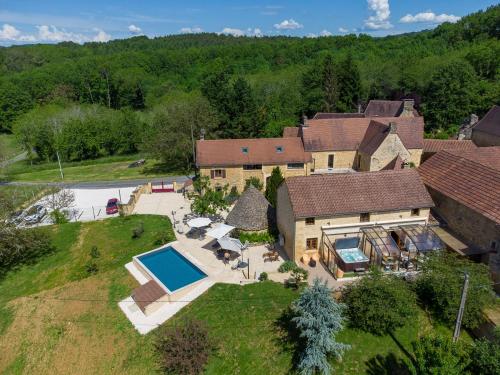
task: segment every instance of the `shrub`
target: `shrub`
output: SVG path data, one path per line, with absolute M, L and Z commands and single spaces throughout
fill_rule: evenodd
M 485 338 L 475 341 L 472 347 L 471 354 L 471 362 L 468 369 L 472 374 L 493 375 L 500 374 L 500 331 L 497 331 L 491 341 Z
M 57 210 L 53 210 L 50 214 L 51 219 L 54 224 L 63 224 L 69 222 L 67 213 L 64 212 L 60 210 L 56 209 Z
M 264 281 L 268 280 L 268 274 L 265 272 L 261 272 L 258 279 L 260 280 L 258 281 Z
M 253 176 L 245 180 L 245 185 L 244 190 L 248 189 L 251 185 L 260 191 L 264 190 L 263 189 L 263 182 L 258 178 Z
M 342 300 L 348 307 L 347 311 L 350 321 L 350 325 L 360 329 L 377 335 L 381 335 L 391 333 L 397 328 L 403 326 L 410 318 L 414 318 L 416 311 L 416 296 L 405 281 L 394 276 L 385 276 L 377 273 L 363 278 L 357 282 L 347 285 L 343 293 Z
M 273 207 L 276 207 L 277 195 L 277 191 L 278 187 L 284 179 L 280 169 L 279 167 L 275 167 L 272 171 L 271 175 L 267 183 L 266 187 L 265 196 L 266 198 Z
M 482 311 L 494 302 L 494 295 L 487 265 L 476 263 L 452 253 L 440 252 L 429 256 L 423 266 L 422 272 L 417 281 L 417 293 L 421 301 L 431 309 L 435 316 L 451 326 L 454 324 L 459 306 L 465 271 L 469 276 L 469 285 L 462 323 L 464 327 L 471 329 L 476 327 L 484 320 Z
M 97 247 L 98 246 L 92 246 L 90 253 L 91 258 L 96 259 L 100 257 L 100 253 Z
M 328 360 L 328 356 L 333 354 L 336 358 L 341 358 L 343 352 L 350 347 L 335 340 L 335 335 L 343 329 L 344 320 L 343 313 L 345 308 L 344 305 L 336 302 L 331 295 L 331 290 L 327 287 L 326 283 L 322 283 L 319 279 L 315 279 L 313 285 L 303 291 L 299 299 L 293 303 L 292 309 L 296 316 L 292 320 L 296 325 L 300 333 L 300 337 L 305 340 L 305 346 L 303 351 L 300 356 L 298 367 L 302 374 L 314 374 L 318 370 L 324 374 L 330 374 L 330 365 Z
M 239 238 L 242 243 L 248 242 L 252 244 L 255 244 L 270 243 L 274 242 L 274 238 L 271 236 L 269 232 L 258 232 L 254 233 L 248 232 L 240 232 L 239 234 Z
M 295 281 L 295 286 L 297 287 L 303 282 L 307 280 L 308 276 L 308 271 L 302 268 L 298 267 L 297 267 L 292 271 L 291 276 Z
M 230 205 L 232 204 L 239 198 L 240 194 L 239 194 L 237 189 L 236 186 L 233 186 L 230 191 L 228 195 L 225 198 L 226 202 Z
M 89 260 L 86 264 L 85 268 L 87 273 L 90 275 L 96 274 L 98 271 L 98 267 L 97 263 L 91 260 Z
M 447 338 L 431 335 L 433 336 L 423 336 L 417 341 L 413 343 L 414 354 L 415 358 L 415 373 L 418 375 L 432 375 L 437 374 L 458 375 L 463 374 L 466 367 L 469 361 L 467 352 L 465 347 L 461 343 L 456 344 Z
M 278 271 L 278 272 L 283 273 L 289 272 L 294 270 L 298 267 L 294 261 L 288 260 L 287 260 L 279 266 Z
M 132 233 L 132 238 L 135 239 L 139 238 L 143 235 L 144 231 L 144 226 L 143 222 L 140 222 L 137 227 L 133 228 Z
M 156 346 L 161 359 L 161 365 L 165 373 L 169 373 L 183 375 L 194 375 L 202 373 L 210 355 L 214 349 L 214 344 L 209 337 L 208 330 L 203 322 L 195 320 L 189 320 L 182 326 L 167 327 L 160 332 Z

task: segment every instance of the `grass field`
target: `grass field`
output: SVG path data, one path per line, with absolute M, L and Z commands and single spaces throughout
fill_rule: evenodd
M 64 182 L 103 181 L 160 177 L 183 174 L 177 171 L 169 171 L 155 160 L 148 160 L 144 166 L 136 168 L 128 168 L 129 164 L 141 158 L 139 155 L 129 156 L 109 157 L 79 162 L 63 163 Z M 11 181 L 38 182 L 57 182 L 61 181 L 61 177 L 58 164 L 53 162 L 49 163 L 43 163 L 31 165 L 29 161 L 22 161 L 13 164 L 6 169 L 4 179 Z
M 57 251 L 32 265 L 24 266 L 8 275 L 0 284 L 0 373 L 11 374 L 34 373 L 121 374 L 150 374 L 158 371 L 154 342 L 161 329 L 144 336 L 138 334 L 118 307 L 117 302 L 130 294 L 137 284 L 123 266 L 136 254 L 155 247 L 155 240 L 161 232 L 166 231 L 173 237 L 170 223 L 166 218 L 155 216 L 133 216 L 126 218 L 116 218 L 90 223 L 72 223 L 48 228 L 54 232 Z M 217 284 L 166 323 L 168 325 L 181 325 L 190 317 L 205 320 L 218 346 L 217 352 L 211 357 L 206 372 L 212 374 L 287 374 L 291 372 L 295 346 L 287 338 L 287 333 L 278 322 L 292 301 L 298 297 L 298 292 L 273 282 L 266 282 L 246 286 Z M 404 351 L 411 351 L 411 342 L 424 332 L 439 330 L 451 335 L 448 329 L 432 325 L 424 313 L 420 312 L 412 324 L 397 331 L 394 339 L 388 336 L 379 337 L 347 328 L 338 336 L 339 340 L 352 345 L 341 363 L 334 363 L 335 373 L 346 374 L 384 374 L 381 369 L 397 369 L 405 356 Z M 92 245 L 97 245 L 101 255 L 97 260 L 99 271 L 96 275 L 88 276 L 85 267 Z M 131 231 L 142 220 L 146 232 L 140 239 L 131 239 Z
M 14 208 L 25 207 L 31 203 L 33 203 L 42 196 L 43 193 L 50 191 L 52 188 L 42 185 L 25 185 L 21 186 L 15 185 L 2 185 L 0 188 L 0 195 L 4 196 L 8 200 L 12 202 Z
M 9 159 L 21 153 L 22 151 L 20 147 L 18 145 L 16 140 L 14 136 L 10 134 L 0 134 L 0 156 L 2 156 L 6 159 Z

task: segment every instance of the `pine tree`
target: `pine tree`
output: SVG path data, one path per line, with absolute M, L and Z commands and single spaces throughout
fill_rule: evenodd
M 267 183 L 265 192 L 265 196 L 266 198 L 273 207 L 276 207 L 277 193 L 277 189 L 279 185 L 280 185 L 284 178 L 279 167 L 275 167 L 272 171 L 271 175 Z
M 359 70 L 350 52 L 345 59 L 341 63 L 339 67 L 338 79 L 339 89 L 339 99 L 337 103 L 337 110 L 340 112 L 351 112 L 356 109 L 360 98 L 361 88 L 361 80 Z
M 336 107 L 336 103 L 338 99 L 339 92 L 338 91 L 338 85 L 335 64 L 332 55 L 327 55 L 324 60 L 323 65 L 323 106 L 322 110 L 326 112 L 334 112 Z
M 298 300 L 294 302 L 292 307 L 296 315 L 292 320 L 301 332 L 301 337 L 305 339 L 306 344 L 298 366 L 301 374 L 306 375 L 313 374 L 318 371 L 324 374 L 330 374 L 330 366 L 328 360 L 328 356 L 333 354 L 335 357 L 340 358 L 345 350 L 349 349 L 348 345 L 335 341 L 335 335 L 343 329 L 344 320 L 343 315 L 345 305 L 336 302 L 331 295 L 331 291 L 326 284 L 316 277 L 312 286 L 304 290 Z

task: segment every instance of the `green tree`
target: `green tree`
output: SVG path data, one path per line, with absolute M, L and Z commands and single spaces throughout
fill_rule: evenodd
M 322 110 L 326 112 L 334 112 L 336 107 L 336 103 L 338 99 L 339 94 L 338 87 L 338 80 L 336 72 L 336 67 L 332 55 L 328 54 L 325 58 L 323 62 L 323 68 L 322 72 L 323 78 L 323 103 Z
M 467 352 L 464 346 L 459 343 L 455 344 L 450 339 L 439 336 L 423 336 L 417 341 L 413 343 L 414 354 L 415 358 L 415 365 L 413 372 L 417 375 L 435 375 L 439 374 L 454 375 L 459 375 L 464 373 L 469 361 Z
M 245 185 L 244 190 L 248 189 L 251 185 L 252 186 L 261 191 L 263 188 L 263 182 L 257 177 L 251 177 L 245 180 Z
M 429 256 L 423 264 L 422 272 L 417 280 L 417 292 L 419 297 L 434 313 L 437 318 L 452 326 L 455 321 L 460 302 L 460 298 L 465 272 L 469 273 L 469 285 L 462 323 L 464 327 L 472 329 L 478 326 L 483 320 L 483 310 L 494 302 L 494 294 L 488 268 L 486 265 L 473 262 L 465 258 L 446 252 L 439 252 Z
M 491 340 L 484 338 L 477 340 L 473 343 L 470 358 L 472 359 L 468 369 L 472 374 L 491 375 L 495 375 L 500 373 L 500 332 L 497 327 L 497 330 Z
M 195 192 L 189 196 L 192 200 L 191 207 L 192 211 L 200 215 L 215 215 L 228 208 L 228 203 L 226 198 L 228 189 L 228 185 L 225 186 L 218 189 L 211 186 L 209 178 L 206 176 L 200 176 L 194 181 L 193 185 Z
M 0 132 L 7 132 L 11 131 L 13 123 L 19 116 L 30 109 L 33 105 L 32 97 L 19 85 L 9 82 L 4 83 L 0 83 Z
M 361 92 L 361 81 L 359 69 L 351 53 L 348 53 L 346 57 L 340 62 L 338 69 L 338 82 L 339 90 L 337 106 L 337 110 L 340 112 L 352 112 L 356 110 L 360 100 Z
M 305 346 L 304 350 L 301 354 L 298 366 L 301 374 L 313 374 L 318 371 L 324 374 L 330 374 L 331 368 L 328 359 L 333 354 L 338 360 L 349 346 L 342 343 L 337 342 L 335 338 L 336 334 L 342 330 L 344 326 L 344 320 L 343 315 L 344 309 L 344 305 L 336 302 L 331 295 L 331 291 L 324 282 L 319 279 L 315 279 L 313 285 L 305 289 L 298 300 L 293 303 L 292 309 L 296 316 L 292 320 L 296 325 L 300 333 L 301 338 L 305 339 Z
M 277 196 L 277 192 L 278 186 L 283 182 L 284 178 L 279 167 L 274 167 L 271 174 L 267 182 L 265 193 L 266 198 L 273 207 L 276 207 Z
M 410 289 L 404 280 L 396 277 L 383 275 L 379 273 L 376 273 L 363 278 L 355 283 L 348 284 L 343 293 L 342 300 L 347 306 L 347 312 L 351 326 L 377 335 L 392 334 L 396 329 L 405 325 L 409 320 L 414 318 L 417 313 L 416 304 L 416 296 Z
M 477 92 L 475 85 L 478 78 L 470 65 L 466 62 L 458 60 L 450 62 L 439 68 L 432 76 L 430 81 L 425 90 L 422 109 L 426 118 L 426 122 L 430 125 L 430 129 L 439 129 L 446 128 L 453 125 L 458 126 L 475 108 L 474 103 Z

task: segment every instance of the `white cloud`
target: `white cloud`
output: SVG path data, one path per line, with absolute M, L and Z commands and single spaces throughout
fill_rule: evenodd
M 132 24 L 128 26 L 128 29 L 130 33 L 134 34 L 138 34 L 142 33 L 142 29 L 139 27 L 133 24 Z
M 2 28 L 0 30 L 0 40 L 7 41 L 21 41 L 25 42 L 34 41 L 34 37 L 30 35 L 23 35 L 20 30 L 9 24 L 3 24 Z
M 245 33 L 243 30 L 235 28 L 232 28 L 226 27 L 219 33 L 224 34 L 231 35 L 236 37 L 240 37 L 245 35 Z
M 189 34 L 202 33 L 203 31 L 203 29 L 199 27 L 184 27 L 180 29 L 180 33 L 185 34 Z
M 349 31 L 348 29 L 341 27 L 339 27 L 338 31 L 341 33 L 348 33 Z
M 247 31 L 246 35 L 249 36 L 262 37 L 263 35 L 263 33 L 260 28 L 256 28 L 252 29 L 253 28 L 248 28 Z
M 401 18 L 400 21 L 402 23 L 418 23 L 422 22 L 427 23 L 432 23 L 439 24 L 445 22 L 449 22 L 453 23 L 459 21 L 460 17 L 454 15 L 442 14 L 438 15 L 430 11 L 426 12 L 422 12 L 414 15 L 408 14 Z
M 334 35 L 329 31 L 325 29 L 326 30 L 322 30 L 319 34 L 321 36 L 326 37 Z
M 38 31 L 34 34 L 24 34 L 13 26 L 5 23 L 0 30 L 0 40 L 18 42 L 56 42 L 71 41 L 77 43 L 81 43 L 93 41 L 98 42 L 106 42 L 110 40 L 112 36 L 99 29 L 93 29 L 97 33 L 93 36 L 85 35 L 85 34 L 69 32 L 64 29 L 59 29 L 52 25 L 44 25 L 36 26 Z
M 307 35 L 306 33 L 306 38 L 316 38 L 318 37 L 317 34 L 312 33 L 308 33 Z
M 365 20 L 364 24 L 367 29 L 375 30 L 388 29 L 393 27 L 389 20 L 390 16 L 390 11 L 389 0 L 367 0 L 369 10 L 375 13 L 370 16 Z
M 97 42 L 108 42 L 110 39 L 111 41 L 111 35 L 108 34 L 102 30 L 100 30 L 96 29 L 97 33 L 93 38 L 92 41 Z
M 303 28 L 303 25 L 295 21 L 294 19 L 290 18 L 290 19 L 286 20 L 288 19 L 283 20 L 282 22 L 278 24 L 274 24 L 274 28 L 278 29 L 279 30 L 294 30 Z

